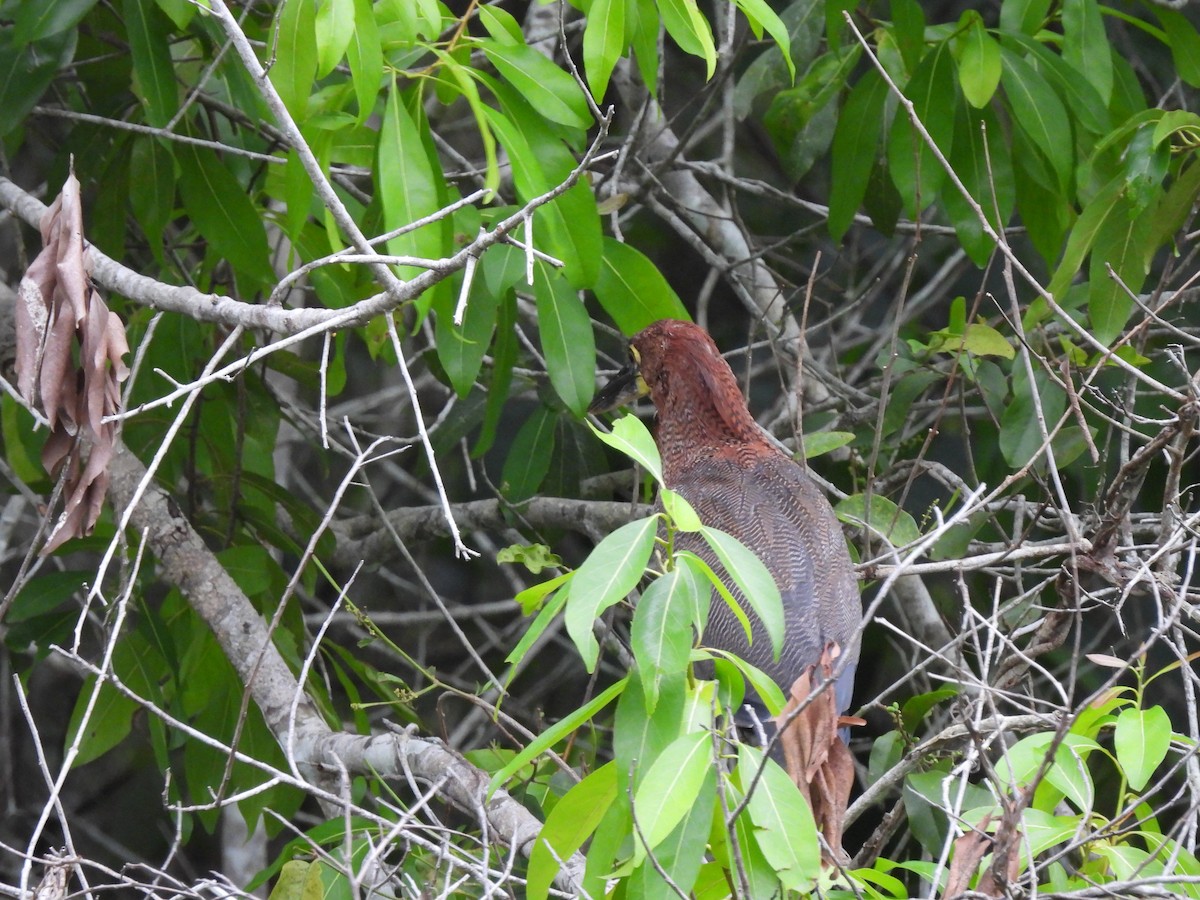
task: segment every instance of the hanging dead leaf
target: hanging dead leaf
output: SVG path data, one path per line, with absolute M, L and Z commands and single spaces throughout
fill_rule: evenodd
M 120 385 L 129 375 L 123 359 L 129 350 L 122 322 L 107 307 L 89 278 L 87 251 L 83 236 L 80 186 L 72 171 L 59 195 L 43 217 L 41 225 L 43 247 L 21 280 L 15 317 L 17 382 L 22 396 L 45 415 L 52 430 L 42 452 L 42 463 L 51 475 L 65 477 L 64 504 L 41 552 L 46 555 L 71 538 L 88 535 L 99 517 L 108 485 L 107 469 L 114 452 L 117 436 L 116 424 L 103 421 L 120 409 Z
M 808 802 L 817 826 L 836 858 L 826 862 L 842 864 L 848 861 L 842 849 L 842 836 L 846 812 L 854 777 L 854 765 L 849 749 L 839 735 L 839 727 L 861 721 L 839 715 L 834 691 L 827 688 L 814 695 L 814 675 L 819 674 L 818 686 L 830 682 L 835 663 L 841 650 L 832 642 L 826 648 L 816 666 L 810 667 L 791 686 L 789 701 L 775 721 L 781 730 L 779 738 L 787 771 Z M 803 706 L 799 713 L 793 712 Z

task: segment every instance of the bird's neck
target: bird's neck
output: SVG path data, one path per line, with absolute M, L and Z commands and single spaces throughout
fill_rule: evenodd
M 656 437 L 669 481 L 671 470 L 681 467 L 688 467 L 715 454 L 742 453 L 757 449 L 771 449 L 761 430 L 750 414 L 735 383 L 724 390 L 676 390 L 656 404 L 659 411 Z

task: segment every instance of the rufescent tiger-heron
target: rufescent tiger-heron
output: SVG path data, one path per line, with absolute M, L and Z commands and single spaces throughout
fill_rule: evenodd
M 834 687 L 838 713 L 845 712 L 850 705 L 859 646 L 861 602 L 846 544 L 832 507 L 802 466 L 776 448 L 752 418 L 733 372 L 708 333 L 692 323 L 660 319 L 630 339 L 632 362 L 595 396 L 590 412 L 605 412 L 648 394 L 657 410 L 655 438 L 662 460 L 664 484 L 688 500 L 704 524 L 729 532 L 758 555 L 773 576 L 782 596 L 786 632 L 780 659 L 774 660 L 770 640 L 733 584 L 728 584 L 752 621 L 753 644 L 727 604 L 713 597 L 703 643 L 734 653 L 766 672 L 786 693 L 806 668 L 817 663 L 826 647 L 835 644 L 845 659 Z M 676 546 L 695 551 L 721 574 L 715 555 L 696 535 L 681 534 Z M 745 715 L 754 715 L 765 725 L 765 709 L 752 691 L 747 693 L 748 705 L 737 718 L 739 726 L 754 725 Z

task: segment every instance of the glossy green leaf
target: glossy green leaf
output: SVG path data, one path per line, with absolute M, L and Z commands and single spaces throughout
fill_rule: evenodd
M 860 493 L 849 496 L 835 505 L 835 512 L 840 520 L 869 529 L 871 533 L 885 537 L 895 548 L 903 547 L 921 539 L 920 530 L 911 515 L 887 498 L 873 493 L 868 504 L 867 495 Z
M 879 152 L 879 140 L 884 124 L 888 87 L 876 71 L 871 70 L 862 77 L 850 92 L 835 129 L 830 157 L 832 180 L 828 218 L 830 234 L 834 241 L 840 241 L 853 222 L 853 218 L 862 204 Z
M 357 123 L 362 125 L 374 111 L 383 78 L 383 59 L 378 28 L 371 0 L 354 0 L 355 27 L 346 50 L 346 54 L 358 108 Z
M 58 71 L 69 63 L 74 56 L 77 37 L 76 29 L 68 29 L 46 39 L 26 45 L 14 44 L 11 30 L 0 28 L 0 137 L 5 136 L 21 123 L 38 102 Z
M 1011 217 L 1015 203 L 1015 181 L 1010 152 L 1000 122 L 990 108 L 979 110 L 964 106 L 960 108 L 950 160 L 964 187 L 982 209 L 994 231 L 999 233 Z M 943 191 L 942 201 L 961 244 L 976 265 L 985 266 L 994 249 L 994 241 L 987 236 L 977 213 L 957 189 L 947 186 Z
M 851 432 L 829 431 L 820 431 L 804 435 L 803 444 L 805 459 L 812 459 L 833 451 L 849 444 L 855 439 L 856 435 Z
M 131 186 L 129 200 L 151 250 L 161 259 L 162 253 L 162 237 L 175 205 L 175 173 L 173 157 L 169 148 L 152 137 L 143 137 L 134 141 L 130 156 Z
M 22 48 L 31 43 L 55 36 L 75 27 L 95 5 L 98 0 L 44 0 L 44 2 L 29 2 L 17 3 L 12 11 L 11 30 L 11 40 L 14 46 Z M 129 11 L 126 5 L 127 16 Z
M 1052 0 L 1005 0 L 1000 9 L 1000 22 L 1002 30 L 1008 32 L 1022 32 L 1028 35 L 1034 35 L 1044 27 L 1052 4 Z
M 1014 378 L 1013 398 L 1002 414 L 999 447 L 1006 461 L 1014 470 L 1023 467 L 1043 451 L 1043 438 L 1036 416 L 1036 408 L 1029 382 L 1023 378 Z M 1043 415 L 1048 429 L 1053 427 L 1066 408 L 1066 396 L 1062 389 L 1044 377 L 1039 377 L 1037 382 Z
M 1106 33 L 1100 6 L 1097 0 L 1063 0 L 1062 9 L 1063 42 L 1062 57 L 1070 66 L 1093 86 L 1106 104 L 1111 96 L 1113 84 L 1112 51 Z
M 641 672 L 635 668 L 630 675 L 630 684 L 618 703 L 613 722 L 613 754 L 619 769 L 619 782 L 624 797 L 629 786 L 637 787 L 644 781 L 651 766 L 665 748 L 681 734 L 686 732 L 684 712 L 687 701 L 684 690 L 691 690 L 682 681 L 663 681 L 658 702 L 652 715 L 647 713 Z
M 653 549 L 658 526 L 658 516 L 650 516 L 624 525 L 604 538 L 593 550 L 578 570 L 572 582 L 565 617 L 565 624 L 589 672 L 593 671 L 599 654 L 599 647 L 592 631 L 594 620 L 610 607 L 624 599 L 637 585 L 641 579 Z
M 285 0 L 279 14 L 276 33 L 276 52 L 269 73 L 269 77 L 292 117 L 299 123 L 307 118 L 309 96 L 313 88 L 318 65 L 318 53 L 315 0 Z
M 585 98 L 573 78 L 544 55 L 524 45 L 509 44 L 485 39 L 480 42 L 479 47 L 504 79 L 521 93 L 530 107 L 549 120 L 570 127 L 583 129 L 592 125 L 592 118 Z
M 1083 78 L 1056 53 L 1052 52 L 1041 42 L 1023 35 L 1006 35 L 1007 39 L 1024 51 L 1026 61 L 1052 85 L 1074 116 L 1073 123 L 1083 130 L 1097 136 L 1107 135 L 1112 129 L 1112 115 L 1107 105 L 1090 82 Z
M 968 10 L 962 17 L 965 27 L 960 23 L 961 32 L 957 39 L 959 83 L 965 99 L 975 108 L 983 108 L 989 103 L 1000 83 L 1001 71 L 1001 56 L 999 43 L 988 34 L 982 18 L 976 10 Z
M 490 191 L 497 191 L 500 182 L 499 163 L 496 150 L 496 141 L 489 124 L 485 106 L 479 94 L 478 88 L 469 71 L 448 53 L 439 53 L 445 73 L 451 78 L 472 111 L 484 153 L 485 165 L 484 186 Z
M 558 412 L 540 404 L 517 432 L 505 460 L 501 478 L 501 491 L 510 502 L 519 502 L 535 495 L 549 469 L 554 446 L 554 427 Z
M 569 594 L 569 587 L 563 587 L 555 592 L 549 601 L 544 604 L 531 624 L 505 660 L 511 667 L 505 677 L 505 685 L 508 686 L 526 655 L 561 611 L 565 604 Z M 569 580 L 575 573 L 566 573 L 552 580 L 551 584 Z
M 634 800 L 634 814 L 640 830 L 640 839 L 635 842 L 634 859 L 635 866 L 671 833 L 687 812 L 693 806 L 706 778 L 713 766 L 713 742 L 710 733 L 701 731 L 680 736 L 663 750 L 636 789 Z
M 494 774 L 489 782 L 487 792 L 489 797 L 515 774 L 536 758 L 587 722 L 625 691 L 629 677 L 617 681 L 587 703 L 572 712 L 541 733 L 501 769 Z
M 498 6 L 484 5 L 479 8 L 479 18 L 489 35 L 501 43 L 516 45 L 525 44 L 525 39 L 521 27 L 511 13 Z
M 1200 86 L 1200 34 L 1190 20 L 1176 9 L 1155 5 L 1154 12 L 1162 25 L 1170 46 L 1174 66 L 1180 77 L 1188 84 L 1194 87 Z
M 189 217 L 201 235 L 206 239 L 217 256 L 228 261 L 238 276 L 252 281 L 245 292 L 253 295 L 255 288 L 274 282 L 274 273 L 269 262 L 269 250 L 262 219 L 243 187 L 228 168 L 221 163 L 211 151 L 180 143 L 174 150 L 179 167 L 178 186 Z
M 763 769 L 762 776 L 750 797 L 747 807 L 758 845 L 785 887 L 802 893 L 811 891 L 821 872 L 821 856 L 816 827 L 811 810 L 795 784 L 788 775 L 774 760 L 766 759 L 761 750 L 741 742 L 738 746 L 738 777 L 744 789 L 748 789 L 759 769 Z
M 1160 706 L 1154 706 L 1144 710 L 1136 707 L 1127 707 L 1118 715 L 1114 735 L 1114 745 L 1118 761 L 1132 790 L 1141 791 L 1164 760 L 1170 748 L 1172 729 L 1169 714 Z
M 643 591 L 636 608 L 631 626 L 631 647 L 641 673 L 647 713 L 652 716 L 658 700 L 661 685 L 667 679 L 684 679 L 692 642 L 691 622 L 698 599 L 693 594 L 697 584 L 677 567 L 656 579 Z
M 587 11 L 583 45 L 585 73 L 593 96 L 597 103 L 601 103 L 607 91 L 609 79 L 616 64 L 626 49 L 626 14 L 627 0 L 593 0 Z
M 1014 121 L 1049 162 L 1060 186 L 1065 187 L 1070 183 L 1074 161 L 1073 142 L 1066 133 L 1071 119 L 1058 95 L 1042 75 L 1020 56 L 1006 49 L 1003 51 L 1004 65 L 1001 79 Z
M 329 74 L 344 56 L 353 37 L 356 25 L 356 0 L 320 0 L 320 5 L 316 13 L 315 31 L 317 54 L 316 76 L 322 78 Z
M 436 212 L 443 205 L 438 186 L 443 183 L 443 174 L 424 143 L 425 122 L 416 120 L 409 109 L 406 95 L 394 82 L 388 93 L 379 140 L 376 177 L 386 230 L 392 231 Z M 387 244 L 389 254 L 434 259 L 441 258 L 446 250 L 446 223 L 441 222 L 428 224 L 390 239 Z M 410 278 L 425 270 L 415 267 L 397 267 L 401 278 Z
M 611 762 L 597 769 L 569 790 L 550 812 L 529 857 L 525 895 L 530 900 L 539 900 L 548 896 L 549 889 L 560 867 L 560 860 L 569 859 L 594 832 L 617 795 L 618 784 L 616 764 Z
M 913 105 L 917 116 L 943 154 L 949 154 L 952 148 L 958 95 L 953 61 L 948 42 L 942 42 L 926 55 L 903 90 Z M 914 217 L 934 200 L 944 181 L 946 173 L 923 138 L 917 133 L 908 116 L 902 110 L 897 112 L 888 139 L 887 154 L 890 174 L 910 216 Z
M 1103 343 L 1109 344 L 1119 336 L 1134 309 L 1135 303 L 1129 292 L 1137 295 L 1146 276 L 1147 235 L 1151 233 L 1144 215 L 1135 215 L 1131 204 L 1123 194 L 1097 231 L 1089 263 L 1089 285 L 1088 310 L 1094 336 Z M 1109 274 L 1110 266 L 1120 283 Z
M 594 434 L 603 442 L 628 456 L 638 465 L 653 476 L 657 482 L 662 483 L 661 458 L 653 438 L 646 426 L 637 416 L 627 414 L 613 421 L 611 432 L 604 432 L 589 424 Z
M 85 680 L 68 723 L 65 745 L 70 746 L 82 730 L 79 752 L 72 764 L 77 767 L 100 757 L 121 743 L 132 731 L 133 717 L 139 708 L 136 702 L 120 693 L 106 681 L 99 689 L 99 697 L 86 723 L 83 722 L 83 715 L 97 686 L 94 676 Z
M 706 854 L 707 838 L 711 827 L 716 796 L 717 773 L 714 767 L 706 775 L 693 803 L 673 830 L 654 850 L 655 865 L 645 862 L 630 875 L 625 896 L 641 898 L 645 900 L 668 900 L 680 897 L 676 890 L 688 893 L 695 886 Z
M 730 535 L 718 529 L 706 526 L 700 530 L 700 534 L 712 549 L 726 571 L 740 590 L 761 623 L 771 643 L 773 658 L 778 659 L 781 651 L 784 634 L 784 626 L 782 600 L 776 582 L 764 564 L 750 549 Z
M 470 393 L 481 370 L 483 359 L 490 347 L 499 307 L 499 298 L 488 289 L 477 268 L 461 325 L 454 325 L 450 306 L 457 306 L 457 297 L 449 297 L 437 316 L 435 333 L 438 358 L 458 397 L 463 399 Z
M 789 30 L 780 17 L 765 0 L 732 0 L 747 18 L 756 37 L 761 39 L 764 31 L 772 37 L 778 47 L 791 78 L 795 79 L 796 71 L 791 51 Z
M 593 290 L 600 304 L 624 334 L 631 335 L 658 320 L 666 318 L 690 321 L 690 316 L 676 293 L 652 261 L 632 246 L 605 235 L 603 242 L 603 256 L 599 273 Z
M 660 490 L 659 499 L 662 504 L 674 527 L 680 531 L 689 532 L 699 531 L 702 526 L 702 522 L 692 506 L 682 495 L 664 487 Z
M 578 416 L 585 415 L 595 390 L 595 347 L 590 318 L 581 298 L 560 273 L 539 261 L 534 265 L 534 286 L 541 343 L 551 384 L 568 409 Z
M 1123 178 L 1118 177 L 1112 180 L 1092 198 L 1084 208 L 1072 230 L 1060 262 L 1048 286 L 1049 292 L 1060 302 L 1077 274 L 1105 222 L 1122 203 L 1122 195 L 1125 187 Z
M 699 9 L 696 0 L 656 0 L 659 12 L 667 32 L 683 51 L 691 55 L 704 59 L 706 67 L 706 80 L 711 79 L 715 71 L 717 54 L 710 25 Z

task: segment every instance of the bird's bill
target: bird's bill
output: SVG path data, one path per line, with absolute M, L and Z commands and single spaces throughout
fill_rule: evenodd
M 597 414 L 610 411 L 633 402 L 639 397 L 647 394 L 648 390 L 636 363 L 631 363 L 619 371 L 595 396 L 588 410 L 589 414 Z

